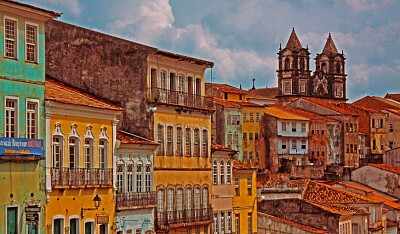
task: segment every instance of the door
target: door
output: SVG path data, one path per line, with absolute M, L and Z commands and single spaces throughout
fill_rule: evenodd
M 87 222 L 86 224 L 85 222 L 85 234 L 92 234 L 93 232 L 92 233 L 93 229 L 92 224 L 91 222 Z
M 11 207 L 7 208 L 7 233 L 10 234 L 17 234 L 18 220 L 18 208 L 16 207 Z
M 53 229 L 53 233 L 56 234 L 61 234 L 61 219 L 55 219 L 54 222 Z

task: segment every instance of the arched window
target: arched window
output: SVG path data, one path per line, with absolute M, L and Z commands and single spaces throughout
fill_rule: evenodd
M 285 64 L 284 68 L 285 70 L 289 70 L 290 68 L 290 59 L 289 58 L 285 58 Z
M 182 219 L 183 217 L 183 190 L 182 188 L 178 188 L 176 194 L 176 204 L 177 216 L 178 220 Z
M 133 180 L 133 170 L 134 164 L 132 160 L 129 160 L 127 164 L 127 170 L 126 168 L 127 178 L 127 192 L 133 192 L 133 185 L 134 187 Z
M 188 187 L 187 189 L 186 187 L 186 208 L 187 216 L 190 217 L 191 217 L 192 211 L 192 188 Z
M 161 73 L 161 89 L 166 90 L 167 88 L 167 72 L 164 70 L 162 70 Z
M 227 184 L 231 184 L 232 171 L 231 162 L 232 161 L 227 161 L 226 168 L 226 176 L 227 174 L 226 178 L 227 176 L 226 182 L 227 180 Z
M 183 136 L 182 127 L 177 127 L 176 130 L 176 145 L 177 149 L 176 150 L 176 154 L 179 156 L 183 156 Z
M 79 139 L 75 137 L 70 137 L 68 143 L 68 149 L 69 163 L 69 167 L 70 169 L 79 168 L 78 154 L 79 152 Z
M 337 62 L 336 65 L 336 73 L 339 74 L 341 73 L 341 66 L 339 62 Z
M 201 192 L 200 187 L 195 187 L 194 190 L 194 205 L 195 217 L 198 217 L 200 215 L 201 203 Z
M 136 168 L 137 169 L 136 172 L 136 192 L 140 193 L 141 191 L 142 193 L 142 172 L 143 168 L 142 168 L 143 166 L 141 161 L 139 161 Z
M 198 128 L 194 129 L 194 156 L 200 156 L 200 132 Z
M 53 148 L 53 153 L 52 151 L 53 157 L 53 168 L 60 168 L 63 166 L 63 162 L 62 147 L 63 149 L 62 142 L 62 137 L 60 136 L 53 136 L 52 144 Z
M 220 164 L 220 184 L 225 184 L 225 180 L 224 167 L 224 161 L 221 161 Z
M 202 205 L 204 210 L 208 209 L 209 207 L 209 196 L 208 198 L 209 194 L 208 187 L 204 187 L 202 193 Z
M 213 183 L 215 186 L 218 182 L 218 164 L 216 160 L 214 160 L 213 163 Z
M 164 155 L 164 126 L 160 124 L 158 124 L 157 129 L 157 143 L 159 144 L 158 146 L 157 155 L 162 156 Z
M 98 154 L 99 160 L 98 159 L 100 169 L 104 169 L 108 167 L 107 164 L 108 160 L 108 144 L 109 140 L 107 135 L 106 132 L 107 128 L 102 126 L 101 131 L 99 138 Z
M 190 128 L 186 128 L 185 131 L 185 155 L 187 156 L 191 156 L 191 143 L 192 141 L 191 130 Z
M 158 188 L 157 191 L 157 215 L 159 219 L 159 220 L 163 220 L 164 218 L 163 214 L 164 210 L 164 189 L 160 188 Z
M 166 152 L 167 150 L 166 154 L 169 156 L 173 156 L 174 155 L 173 148 L 173 128 L 172 126 L 168 126 L 167 129 L 167 147 Z
M 94 141 L 94 137 L 92 133 L 92 126 L 87 126 L 86 131 L 86 133 L 84 139 L 84 168 L 89 169 L 93 167 L 93 151 Z
M 321 65 L 322 70 L 325 74 L 327 71 L 327 66 L 325 62 L 324 61 Z
M 305 59 L 304 58 L 300 58 L 300 68 L 301 70 L 305 70 Z
M 168 217 L 170 220 L 173 216 L 174 204 L 174 189 L 172 188 L 168 188 L 167 191 L 167 207 Z
M 205 157 L 209 156 L 208 155 L 208 130 L 204 129 L 202 132 L 202 155 Z
M 145 191 L 148 192 L 152 191 L 151 186 L 151 163 L 147 162 L 149 163 L 146 163 L 145 174 Z
M 117 189 L 119 193 L 121 193 L 125 192 L 124 183 L 124 178 L 123 180 L 124 172 L 124 161 L 121 159 L 120 159 L 117 164 Z

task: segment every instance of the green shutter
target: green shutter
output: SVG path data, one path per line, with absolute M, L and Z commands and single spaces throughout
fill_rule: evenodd
M 7 209 L 7 234 L 17 234 L 18 218 L 18 208 L 16 207 L 10 207 L 8 208 Z

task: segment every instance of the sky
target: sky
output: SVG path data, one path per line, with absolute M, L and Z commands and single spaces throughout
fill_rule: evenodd
M 346 58 L 347 88 L 347 98 L 354 101 L 366 95 L 383 96 L 387 93 L 400 93 L 400 0 L 224 0 L 68 0 L 19 0 L 26 3 L 63 13 L 59 20 L 168 51 L 211 61 L 215 64 L 212 70 L 213 81 L 219 83 L 227 83 L 231 85 L 248 89 L 252 87 L 252 81 L 254 77 L 256 88 L 271 87 L 277 86 L 276 72 L 278 65 L 277 53 L 280 45 L 285 46 L 293 27 L 294 27 L 303 47 L 309 46 L 311 70 L 315 70 L 314 59 L 317 53 L 321 53 L 330 32 L 338 50 L 344 52 Z M 211 73 L 209 69 L 206 73 L 206 81 L 211 82 Z

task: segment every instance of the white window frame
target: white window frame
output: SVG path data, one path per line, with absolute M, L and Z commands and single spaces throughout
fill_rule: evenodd
M 125 163 L 122 159 L 119 159 L 117 163 L 116 170 L 117 189 L 119 190 L 119 193 L 124 193 L 125 191 L 125 181 L 124 177 Z M 119 171 L 119 169 L 120 168 L 123 170 Z
M 148 161 L 145 165 L 144 174 L 145 172 L 145 185 L 144 183 L 145 188 L 145 192 L 150 192 L 152 191 L 151 186 L 152 183 L 151 182 L 152 166 L 153 165 L 149 162 Z
M 71 168 L 71 156 L 70 147 L 73 146 L 74 148 L 74 167 L 72 168 L 80 168 L 79 155 L 79 138 L 73 136 L 68 138 L 68 159 L 69 165 L 68 163 L 68 168 Z M 69 141 L 74 140 L 75 142 L 73 144 Z
M 59 146 L 60 156 L 59 154 L 60 160 L 60 167 L 58 168 L 62 168 L 63 167 L 64 153 L 64 143 L 65 137 L 62 131 L 61 130 L 61 125 L 58 121 L 55 125 L 55 129 L 52 133 L 51 144 L 51 151 L 52 149 L 51 156 L 51 161 L 52 159 L 51 167 L 55 168 L 54 167 L 54 137 L 58 137 L 60 139 Z
M 73 219 L 77 219 L 77 232 L 75 233 L 79 233 L 80 231 L 80 223 L 81 219 L 80 221 L 80 216 L 76 215 L 73 215 L 69 217 L 68 223 L 68 227 L 70 227 L 70 221 Z
M 109 160 L 109 139 L 106 133 L 107 129 L 106 127 L 101 127 L 101 132 L 98 138 L 98 168 L 102 169 L 109 168 L 108 164 Z M 101 142 L 104 142 L 104 145 L 101 145 Z M 105 167 L 101 167 L 101 164 L 105 165 L 103 166 Z M 104 154 L 102 157 L 102 150 Z M 103 160 L 102 158 L 103 156 Z
M 15 101 L 16 105 L 15 103 L 14 113 L 15 111 L 14 117 L 15 115 L 14 122 L 14 137 L 12 137 L 13 138 L 19 138 L 19 97 L 11 96 L 5 96 L 4 103 L 4 127 L 5 125 L 4 133 L 5 137 L 11 137 L 11 136 L 6 134 L 7 130 L 6 129 L 7 127 L 6 122 L 7 117 L 6 112 L 8 108 L 6 105 L 7 105 L 7 100 L 10 100 Z
M 90 125 L 86 127 L 86 133 L 84 137 L 84 168 L 89 169 L 94 168 L 94 153 L 95 139 L 92 133 L 92 125 L 91 127 Z M 87 149 L 88 150 L 90 150 L 88 155 Z M 86 141 L 88 141 L 88 145 L 87 143 Z
M 173 156 L 174 154 L 174 127 L 171 125 L 167 125 L 166 130 L 166 155 L 169 156 Z
M 85 231 L 86 222 L 87 223 L 92 223 L 92 232 L 89 234 L 94 234 L 95 232 L 95 226 L 96 228 L 95 224 L 95 220 L 93 219 L 87 219 L 84 221 L 84 225 L 83 227 Z M 85 232 L 82 234 L 86 234 Z
M 26 101 L 25 105 L 26 107 L 26 138 L 36 139 L 40 139 L 40 123 L 39 119 L 40 113 L 39 104 L 39 100 L 37 99 L 33 99 L 27 98 Z M 34 133 L 35 137 L 33 138 L 31 138 L 30 134 L 29 123 L 30 113 L 34 112 L 35 120 L 35 131 Z M 33 112 L 32 110 L 28 109 L 28 104 L 29 104 L 32 103 L 35 105 L 35 109 Z
M 226 183 L 225 178 L 225 164 L 223 160 L 221 160 L 219 164 L 219 170 L 220 174 L 219 172 L 220 176 L 219 175 L 220 182 L 219 180 L 220 184 L 224 184 Z
M 12 17 L 6 16 L 4 16 L 3 22 L 4 30 L 3 28 L 4 38 L 3 44 L 4 46 L 4 52 L 3 56 L 6 58 L 19 60 L 18 59 L 18 52 L 19 48 L 18 43 L 19 40 L 18 39 L 18 19 Z M 14 57 L 6 56 L 6 39 L 7 41 L 5 34 L 6 26 L 5 28 L 6 22 L 6 20 L 14 21 L 15 23 L 15 36 L 14 43 L 15 52 L 14 50 L 15 55 Z
M 165 131 L 166 133 L 165 126 L 163 124 L 159 123 L 157 125 L 157 142 L 159 145 L 157 151 L 157 155 L 162 156 L 166 155 L 165 154 Z
M 143 184 L 143 163 L 142 161 L 138 161 L 136 165 L 136 185 L 135 183 L 136 192 L 138 193 L 142 192 Z M 139 170 L 140 168 L 140 172 Z
M 290 80 L 282 80 L 282 92 L 284 95 L 288 95 L 292 94 L 292 81 Z M 290 91 L 286 91 L 287 83 L 290 89 Z
M 213 184 L 216 185 L 218 184 L 218 179 L 219 177 L 218 172 L 218 168 L 219 164 L 217 160 L 214 160 L 213 163 Z
M 131 159 L 129 159 L 126 165 L 126 184 L 127 184 L 126 188 L 126 192 L 131 193 L 129 192 L 134 192 L 134 166 L 135 168 L 134 161 Z M 122 171 L 122 177 L 123 179 L 124 178 L 123 173 Z
M 232 164 L 230 160 L 228 160 L 226 164 L 226 182 L 227 184 L 231 184 L 232 182 L 232 167 L 231 163 Z
M 38 55 L 39 49 L 38 50 L 39 44 L 39 25 L 35 23 L 27 21 L 25 21 L 25 31 L 24 29 L 25 35 L 25 61 L 29 63 L 34 63 L 38 64 L 39 62 L 39 53 Z M 36 33 L 35 37 L 36 41 L 35 48 L 35 57 L 34 61 L 31 61 L 27 59 L 28 55 L 27 57 L 28 49 L 27 51 L 28 46 L 27 37 L 27 27 L 28 25 L 32 26 L 36 28 Z
M 64 230 L 65 224 L 65 216 L 59 215 L 55 216 L 53 216 L 52 221 L 51 229 L 51 233 L 54 234 L 54 221 L 57 219 L 61 219 L 60 225 L 61 223 L 60 228 L 61 232 L 65 231 Z

